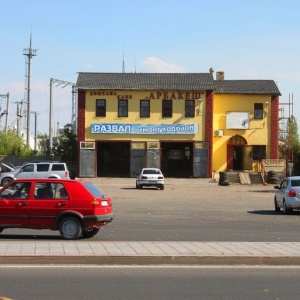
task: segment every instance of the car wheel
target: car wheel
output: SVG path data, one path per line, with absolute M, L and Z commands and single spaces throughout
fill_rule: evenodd
M 140 188 L 139 187 L 139 185 L 137 181 L 136 182 L 136 189 Z
M 274 200 L 275 211 L 278 212 L 280 211 L 280 207 L 278 207 L 277 202 L 275 197 Z
M 12 179 L 8 177 L 7 177 L 3 179 L 1 183 L 2 184 L 2 188 L 3 187 L 8 184 L 8 183 L 12 181 Z
M 94 228 L 91 228 L 83 230 L 82 234 L 83 238 L 90 238 L 97 234 L 99 232 L 100 228 L 96 227 L 92 227 Z
M 65 239 L 71 240 L 72 239 L 77 239 L 81 236 L 82 232 L 82 226 L 80 222 L 77 218 L 73 217 L 66 217 L 60 222 L 59 227 L 59 231 L 61 236 Z
M 164 190 L 164 185 L 161 185 L 160 188 L 162 190 Z
M 143 186 L 140 184 L 138 186 L 139 189 L 142 189 Z
M 290 209 L 286 206 L 286 202 L 284 200 L 283 205 L 283 210 L 284 214 L 290 214 L 291 210 L 292 209 Z

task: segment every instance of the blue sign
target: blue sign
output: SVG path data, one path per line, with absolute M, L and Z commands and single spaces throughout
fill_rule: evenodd
M 104 134 L 104 133 L 111 134 L 111 133 L 118 134 L 198 134 L 198 124 L 130 124 L 108 123 L 91 123 L 91 133 Z

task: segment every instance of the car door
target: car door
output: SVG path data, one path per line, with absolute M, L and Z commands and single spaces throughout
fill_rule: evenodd
M 29 221 L 29 226 L 39 228 L 49 228 L 53 227 L 56 216 L 63 211 L 69 209 L 70 205 L 70 199 L 67 193 L 62 197 L 60 191 L 65 188 L 62 183 L 50 181 L 45 182 L 37 182 L 34 189 L 34 194 L 33 198 L 30 202 L 28 209 Z
M 30 201 L 30 183 L 16 182 L 18 183 L 13 183 L 4 188 L 0 193 L 0 227 L 27 227 L 28 223 L 28 208 Z M 26 185 L 29 187 L 29 191 L 25 191 Z
M 286 179 L 282 181 L 278 190 L 276 194 L 276 197 L 278 206 L 282 207 L 283 205 L 284 193 L 285 195 L 288 184 Z
M 24 166 L 23 166 L 15 176 L 17 179 L 28 178 L 33 178 L 34 176 L 34 164 L 28 164 Z

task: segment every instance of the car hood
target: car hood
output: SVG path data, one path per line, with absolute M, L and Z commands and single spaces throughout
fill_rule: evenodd
M 9 172 L 14 172 L 15 170 L 15 169 L 8 165 L 4 163 L 0 163 L 0 166 L 4 166 L 4 167 L 9 169 L 11 171 Z

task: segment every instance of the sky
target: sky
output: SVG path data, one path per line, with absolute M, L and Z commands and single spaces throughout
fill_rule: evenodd
M 156 73 L 207 73 L 211 67 L 216 71 L 223 71 L 227 80 L 255 79 L 260 80 L 270 79 L 276 82 L 282 95 L 280 99 L 285 117 L 293 114 L 299 125 L 300 111 L 300 22 L 299 18 L 300 0 L 254 0 L 250 1 L 230 0 L 172 0 L 0 0 L 1 15 L 0 20 L 0 93 L 0 113 L 6 109 L 7 101 L 5 95 L 9 92 L 9 104 L 8 125 L 12 127 L 16 124 L 17 103 L 26 100 L 26 65 L 23 50 L 29 47 L 30 37 L 32 37 L 32 48 L 37 50 L 37 55 L 31 58 L 30 95 L 30 132 L 34 134 L 36 111 L 37 133 L 49 134 L 50 94 L 50 78 L 75 84 L 79 72 L 122 72 L 123 60 L 125 65 L 125 72 Z M 72 85 L 53 85 L 53 111 L 52 120 L 53 128 L 61 127 L 72 121 Z M 5 128 L 5 115 L 0 120 L 0 131 Z

